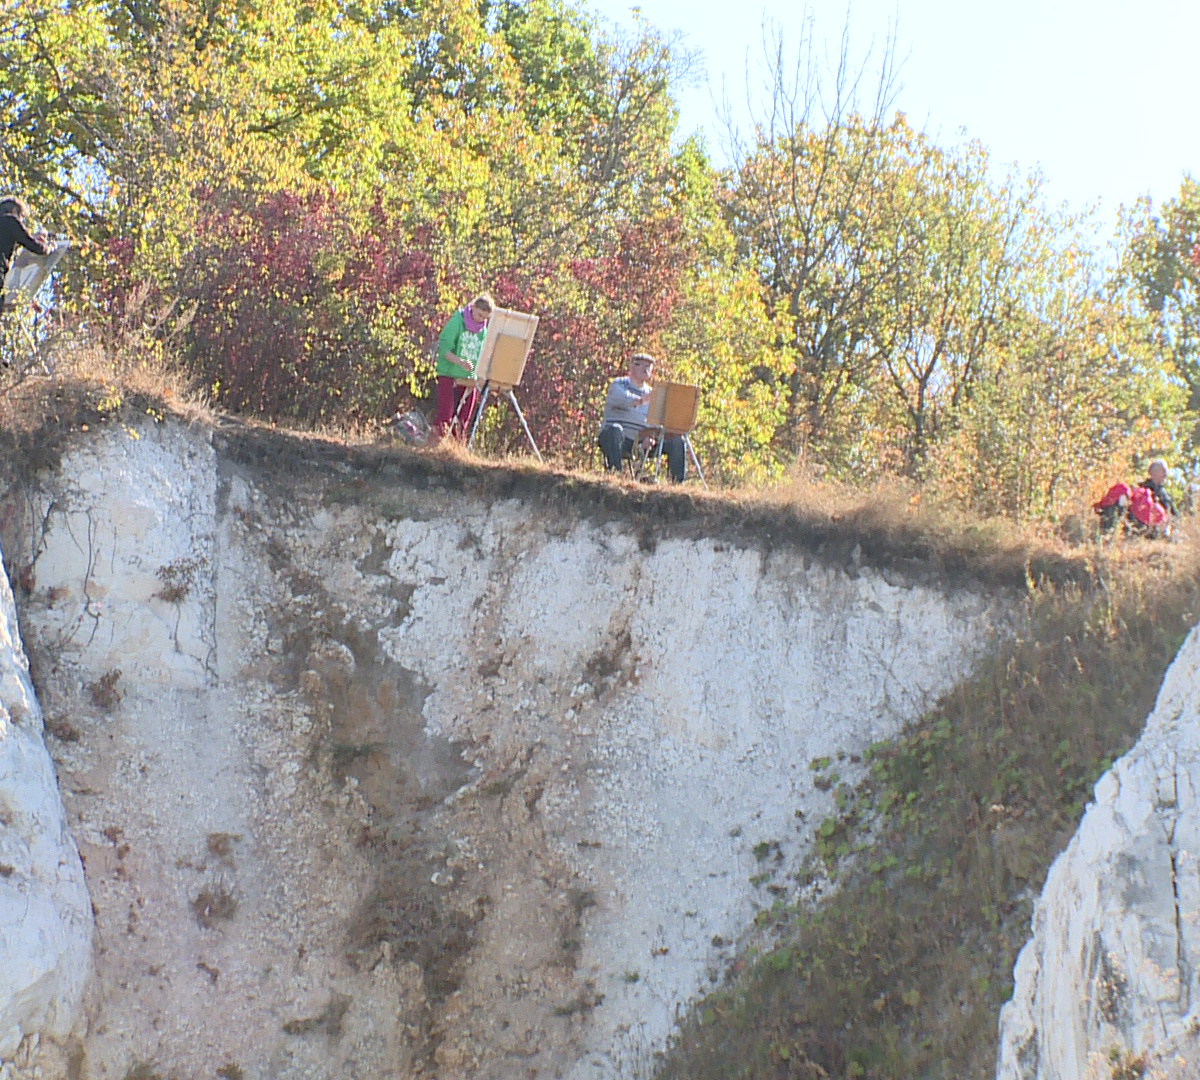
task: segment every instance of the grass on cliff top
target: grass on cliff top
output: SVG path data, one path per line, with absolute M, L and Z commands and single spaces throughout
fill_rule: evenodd
M 896 742 L 875 747 L 868 756 L 868 778 L 855 788 L 836 780 L 837 762 L 813 762 L 810 768 L 835 790 L 840 811 L 818 827 L 818 851 L 785 897 L 759 913 L 756 946 L 748 950 L 722 987 L 692 1008 L 655 1075 L 661 1080 L 816 1080 L 827 1077 L 872 1080 L 989 1080 L 994 1076 L 999 1007 L 1011 996 L 1013 964 L 1029 933 L 1030 910 L 1051 863 L 1072 835 L 1098 776 L 1137 740 L 1172 658 L 1200 614 L 1200 542 L 1119 542 L 1096 558 L 1094 587 L 1037 588 L 1024 608 L 1017 632 L 965 682 Z M 828 874 L 838 883 L 822 906 L 791 901 L 808 877 Z
M 704 491 L 694 479 L 684 486 L 642 484 L 552 462 L 540 465 L 527 455 L 496 460 L 450 446 L 421 451 L 397 444 L 380 427 L 334 433 L 293 432 L 215 414 L 179 380 L 159 376 L 152 365 L 107 365 L 96 359 L 91 366 L 75 363 L 68 374 L 0 381 L 0 441 L 8 469 L 28 475 L 55 466 L 65 446 L 103 429 L 169 418 L 214 427 L 225 453 L 249 466 L 287 474 L 296 485 L 319 480 L 332 466 L 342 470 L 344 498 L 370 497 L 373 479 L 382 479 L 393 489 L 461 491 L 476 498 L 520 500 L 565 520 L 620 521 L 636 532 L 645 551 L 668 538 L 705 539 L 756 548 L 768 556 L 777 549 L 798 549 L 832 566 L 871 567 L 941 587 L 1003 588 L 1023 593 L 1030 581 L 1079 582 L 1091 577 L 1091 559 L 1087 547 L 1069 543 L 1048 530 L 974 518 L 932 501 L 926 493 L 891 482 L 872 489 L 848 489 L 798 478 L 766 488 Z

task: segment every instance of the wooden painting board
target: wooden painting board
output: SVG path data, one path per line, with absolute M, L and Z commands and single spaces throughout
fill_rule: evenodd
M 475 370 L 476 383 L 491 382 L 502 386 L 513 387 L 519 385 L 539 320 L 537 316 L 499 308 L 492 311 L 480 357 Z
M 699 387 L 680 383 L 659 383 L 653 387 L 648 408 L 647 425 L 653 427 L 662 427 L 667 434 L 685 434 L 691 431 L 697 420 L 700 395 Z
M 12 261 L 4 282 L 4 291 L 7 304 L 19 299 L 33 301 L 48 277 L 69 247 L 69 240 L 58 240 L 47 255 L 39 256 L 23 248 L 18 250 Z

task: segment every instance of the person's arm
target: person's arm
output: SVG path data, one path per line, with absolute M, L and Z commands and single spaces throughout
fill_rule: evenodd
M 51 250 L 51 245 L 43 232 L 36 237 L 30 234 L 18 218 L 13 217 L 13 235 L 16 243 L 39 256 L 44 256 L 49 254 Z
M 606 407 L 627 408 L 633 408 L 649 400 L 651 389 L 648 385 L 644 391 L 638 391 L 630 385 L 626 379 L 616 379 L 610 385 L 606 400 Z

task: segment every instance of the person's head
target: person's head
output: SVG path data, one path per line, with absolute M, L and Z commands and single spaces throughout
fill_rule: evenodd
M 637 353 L 630 357 L 628 375 L 634 382 L 640 384 L 646 382 L 652 375 L 654 363 L 654 358 L 648 353 Z
M 15 217 L 22 222 L 28 217 L 29 209 L 26 203 L 17 196 L 8 195 L 0 197 L 0 215 L 9 215 Z
M 1156 484 L 1161 484 L 1167 478 L 1167 465 L 1164 459 L 1160 458 L 1156 458 L 1150 462 L 1148 470 L 1149 476 Z
M 495 301 L 489 293 L 485 292 L 478 295 L 469 305 L 473 316 L 477 321 L 486 323 L 489 319 L 495 307 Z

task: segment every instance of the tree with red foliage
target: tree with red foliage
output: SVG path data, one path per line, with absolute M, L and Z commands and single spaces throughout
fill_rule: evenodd
M 196 313 L 188 335 L 188 363 L 219 404 L 238 412 L 311 424 L 337 418 L 376 418 L 394 409 L 398 398 L 418 394 L 431 371 L 429 344 L 436 335 L 439 275 L 425 235 L 406 236 L 378 204 L 361 227 L 347 222 L 331 196 L 276 193 L 252 205 L 218 207 L 202 218 L 193 252 L 182 276 L 182 297 L 196 303 Z

